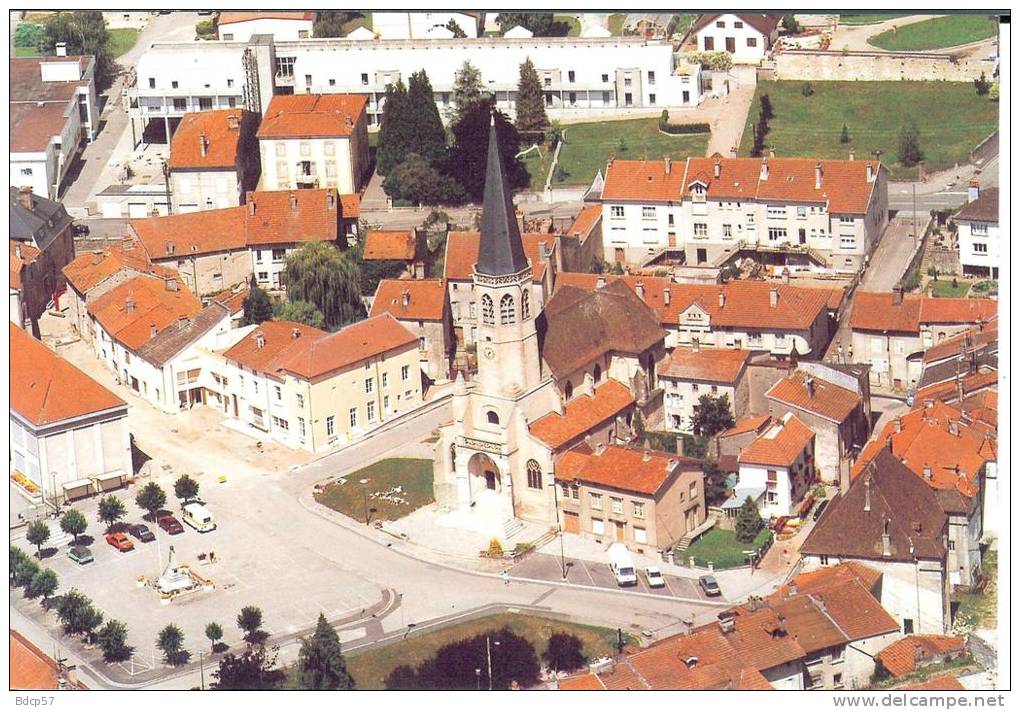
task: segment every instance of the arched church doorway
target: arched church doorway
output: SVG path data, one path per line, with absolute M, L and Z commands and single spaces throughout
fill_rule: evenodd
M 502 483 L 500 471 L 495 462 L 486 454 L 480 452 L 475 454 L 470 458 L 468 467 L 471 480 L 471 490 L 473 494 L 489 491 L 496 493 L 500 493 L 502 489 Z

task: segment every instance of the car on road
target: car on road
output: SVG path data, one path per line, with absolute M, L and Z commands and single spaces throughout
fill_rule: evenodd
M 89 226 L 81 223 L 75 223 L 74 226 L 74 235 L 78 237 L 84 237 L 90 235 L 90 230 Z
M 721 596 L 721 590 L 714 576 L 710 575 L 701 575 L 698 581 L 701 588 L 706 596 Z
M 171 535 L 183 533 L 184 529 L 181 523 L 172 515 L 167 515 L 158 519 L 158 526 L 166 532 Z
M 88 548 L 81 546 L 72 546 L 67 553 L 68 558 L 80 565 L 83 565 L 94 561 L 94 558 L 91 552 Z
M 134 545 L 127 535 L 121 532 L 107 534 L 105 537 L 106 542 L 121 552 L 127 552 L 134 549 Z
M 645 575 L 649 588 L 664 588 L 666 583 L 661 571 L 658 567 L 648 567 L 645 571 Z
M 825 499 L 817 507 L 814 512 L 812 517 L 814 521 L 818 521 L 822 515 L 829 504 L 829 500 Z
M 155 540 L 155 535 L 145 524 L 135 524 L 128 527 L 128 533 L 141 542 L 150 542 Z

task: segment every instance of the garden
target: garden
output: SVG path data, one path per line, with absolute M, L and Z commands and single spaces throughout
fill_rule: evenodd
M 743 554 L 745 550 L 763 551 L 771 540 L 772 533 L 766 527 L 759 531 L 751 543 L 743 543 L 739 542 L 735 531 L 715 527 L 705 533 L 691 544 L 686 550 L 679 554 L 682 560 L 693 557 L 697 567 L 708 567 L 710 562 L 715 570 L 734 568 L 749 565 L 748 555 Z
M 920 51 L 945 49 L 975 42 L 996 36 L 998 29 L 996 20 L 985 14 L 951 14 L 905 25 L 888 30 L 868 39 L 870 45 L 889 51 Z
M 356 520 L 367 522 L 371 520 L 396 520 L 434 501 L 432 461 L 426 459 L 388 458 L 352 473 L 341 475 L 328 484 L 317 489 L 314 496 L 317 502 Z

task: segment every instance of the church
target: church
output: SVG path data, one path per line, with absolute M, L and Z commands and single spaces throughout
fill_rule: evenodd
M 505 542 L 520 519 L 608 540 L 663 549 L 706 520 L 700 464 L 685 457 L 630 448 L 640 427 L 654 428 L 662 419 L 662 393 L 656 374 L 667 358 L 666 335 L 655 313 L 622 281 L 591 291 L 564 285 L 538 314 L 532 302 L 532 265 L 526 257 L 494 125 L 490 128 L 479 249 L 472 285 L 478 304 L 477 375 L 469 382 L 459 372 L 452 397 L 453 423 L 441 428 L 434 469 L 436 503 L 461 515 L 468 526 Z M 571 474 L 556 470 L 569 452 Z M 601 511 L 603 489 L 609 501 L 604 515 Z

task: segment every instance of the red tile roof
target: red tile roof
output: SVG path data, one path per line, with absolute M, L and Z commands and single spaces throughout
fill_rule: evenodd
M 734 385 L 745 370 L 752 352 L 746 350 L 724 349 L 710 349 L 700 348 L 696 350 L 690 347 L 679 346 L 674 349 L 665 365 L 660 371 L 660 376 Z
M 292 321 L 275 321 L 270 320 L 262 323 L 254 330 L 223 353 L 223 358 L 255 371 L 273 373 L 277 369 L 272 365 L 276 358 L 297 347 L 300 340 L 317 339 L 327 335 L 326 331 Z
M 329 374 L 375 356 L 410 346 L 417 347 L 418 338 L 388 314 L 382 314 L 350 325 L 337 332 L 314 338 L 300 338 L 294 347 L 283 352 L 272 364 L 276 369 L 289 372 L 299 377 L 310 379 Z
M 680 202 L 685 166 L 684 161 L 648 160 L 612 160 L 607 167 L 605 183 L 602 193 L 603 202 L 623 201 L 650 202 Z
M 530 434 L 555 450 L 580 437 L 619 414 L 634 403 L 634 397 L 625 385 L 611 379 L 595 389 L 594 395 L 579 395 L 565 404 L 563 414 L 552 412 L 529 424 Z
M 919 389 L 915 394 L 915 402 L 922 403 L 927 400 L 936 401 L 955 402 L 958 398 L 958 388 L 955 380 L 935 384 Z M 963 376 L 961 380 L 964 396 L 982 392 L 997 386 L 999 375 L 996 370 L 985 370 Z
M 283 11 L 270 12 L 254 11 L 250 12 L 234 11 L 225 11 L 220 13 L 217 22 L 219 26 L 230 24 L 263 19 L 310 21 L 314 21 L 316 17 L 316 13 L 312 11 L 287 12 Z
M 39 249 L 30 244 L 12 239 L 10 240 L 10 260 L 9 264 L 10 272 L 10 287 L 21 290 L 22 285 L 22 271 L 25 266 L 33 262 L 41 253 Z
M 193 316 L 202 310 L 201 302 L 189 291 L 173 279 L 166 279 L 149 276 L 137 276 L 119 285 L 87 305 L 87 311 L 111 337 L 130 350 L 136 351 L 151 339 L 153 327 L 158 332 L 180 319 Z M 169 287 L 176 283 L 175 290 Z
M 130 220 L 130 224 L 150 259 L 182 259 L 194 255 L 241 249 L 246 247 L 244 228 L 245 206 L 234 207 L 173 215 Z
M 598 676 L 592 673 L 587 673 L 582 675 L 576 676 L 559 681 L 558 690 L 580 690 L 584 691 L 591 690 L 607 690 L 605 684 L 600 680 Z
M 965 639 L 957 637 L 938 635 L 911 635 L 897 641 L 879 652 L 875 658 L 895 677 L 903 676 L 915 670 L 919 663 L 926 664 L 962 654 L 965 649 Z
M 557 481 L 581 481 L 593 485 L 655 496 L 677 472 L 701 472 L 700 463 L 696 460 L 651 450 L 609 445 L 593 451 L 586 446 L 580 446 L 565 453 L 556 464 L 555 477 Z
M 247 298 L 249 292 L 249 288 L 243 288 L 236 291 L 229 289 L 222 292 L 214 296 L 212 300 L 224 304 L 233 316 L 243 310 L 244 302 Z
M 843 422 L 862 404 L 862 397 L 854 391 L 843 388 L 816 377 L 812 377 L 803 371 L 796 371 L 791 375 L 776 382 L 766 394 L 766 397 L 835 422 Z M 813 383 L 810 392 L 808 386 L 808 379 Z
M 450 232 L 447 237 L 445 263 L 445 279 L 450 280 L 471 281 L 478 256 L 480 237 L 479 232 Z M 555 239 L 555 235 L 543 233 L 526 233 L 521 236 L 526 257 L 530 260 L 533 272 L 533 277 L 537 282 L 544 277 L 547 264 L 540 259 L 540 246 L 543 242 L 547 244 L 548 253 L 551 253 Z
M 957 678 L 949 674 L 943 674 L 929 679 L 925 681 L 898 687 L 896 690 L 925 691 L 944 691 L 965 690 L 964 686 L 961 684 Z
M 799 574 L 795 576 L 792 582 L 782 586 L 779 591 L 783 594 L 789 594 L 791 587 L 795 587 L 797 593 L 808 594 L 831 585 L 844 585 L 859 582 L 874 596 L 878 596 L 882 574 L 879 570 L 864 564 L 854 561 L 845 561 L 838 564 Z
M 288 244 L 315 241 L 336 241 L 338 234 L 338 207 L 342 205 L 334 188 L 269 191 L 252 191 L 247 193 L 244 215 L 244 228 L 245 240 L 248 245 Z
M 340 197 L 342 212 L 343 219 L 357 219 L 360 215 L 360 196 L 357 194 L 341 194 Z
M 753 431 L 761 431 L 765 425 L 771 423 L 771 416 L 767 415 L 759 415 L 750 417 L 737 421 L 734 426 L 729 429 L 718 434 L 717 437 L 725 437 L 737 435 Z
M 793 415 L 781 419 L 754 440 L 750 445 L 743 449 L 738 458 L 739 463 L 770 465 L 789 468 L 810 445 L 816 434 Z
M 953 324 L 972 323 L 989 320 L 997 316 L 997 301 L 983 298 L 944 298 L 926 297 L 921 300 L 919 320 L 921 324 Z
M 988 299 L 946 298 L 924 297 L 912 294 L 903 295 L 901 303 L 896 304 L 894 293 L 872 293 L 860 292 L 855 296 L 850 324 L 852 330 L 861 330 L 918 333 L 922 324 L 967 324 L 990 320 L 997 315 L 997 301 Z
M 998 341 L 998 320 L 997 316 L 987 323 L 967 330 L 928 348 L 923 355 L 923 362 L 926 364 L 950 358 L 960 358 L 962 351 L 971 352 L 977 350 L 984 346 Z
M 26 638 L 13 629 L 9 629 L 10 649 L 9 686 L 11 690 L 60 690 L 58 666 L 56 662 Z M 71 684 L 71 690 L 87 690 L 86 686 L 79 681 Z
M 172 137 L 169 165 L 170 169 L 221 169 L 226 168 L 233 169 L 237 167 L 242 122 L 254 120 L 254 116 L 240 108 L 222 110 L 189 112 L 184 115 Z M 205 141 L 205 155 L 202 151 L 203 137 Z M 235 121 L 231 128 L 231 118 Z
M 149 260 L 148 256 L 140 245 L 132 241 L 119 246 L 109 247 L 103 250 L 80 253 L 75 259 L 63 268 L 63 273 L 68 283 L 79 293 L 83 295 L 108 278 L 125 269 L 140 274 L 151 274 L 162 277 L 178 277 L 176 270 L 153 264 Z
M 832 568 L 833 572 L 828 575 L 817 575 L 812 579 L 802 581 L 799 576 L 794 579 L 794 585 L 786 585 L 783 590 L 769 597 L 770 603 L 794 593 L 797 597 L 810 597 L 813 605 L 819 608 L 838 628 L 849 642 L 898 632 L 901 626 L 882 606 L 877 595 L 878 582 L 868 584 L 867 579 L 877 577 L 881 580 L 881 573 L 858 563 L 857 567 L 867 570 L 865 578 L 858 576 L 857 570 L 843 570 L 845 562 Z M 789 627 L 804 645 L 804 637 L 793 622 Z
M 415 258 L 417 249 L 417 242 L 415 230 L 388 231 L 370 231 L 365 236 L 363 255 L 364 260 L 396 260 L 409 261 Z
M 447 293 L 445 281 L 440 279 L 417 280 L 401 279 L 385 279 L 380 281 L 376 291 L 370 315 L 375 316 L 388 313 L 398 320 L 419 320 L 442 321 L 446 313 Z M 405 293 L 407 299 L 406 306 L 404 302 Z
M 596 204 L 584 207 L 581 212 L 577 215 L 569 229 L 567 230 L 567 234 L 577 238 L 582 245 L 590 235 L 593 229 L 602 217 L 602 204 Z
M 313 138 L 351 137 L 358 123 L 365 115 L 367 96 L 362 94 L 295 94 L 291 95 L 275 95 L 266 110 L 257 134 L 260 139 L 282 139 L 306 137 Z
M 126 403 L 114 394 L 30 335 L 11 323 L 9 327 L 10 347 L 10 408 L 20 416 L 37 427 L 120 408 L 126 415 Z

